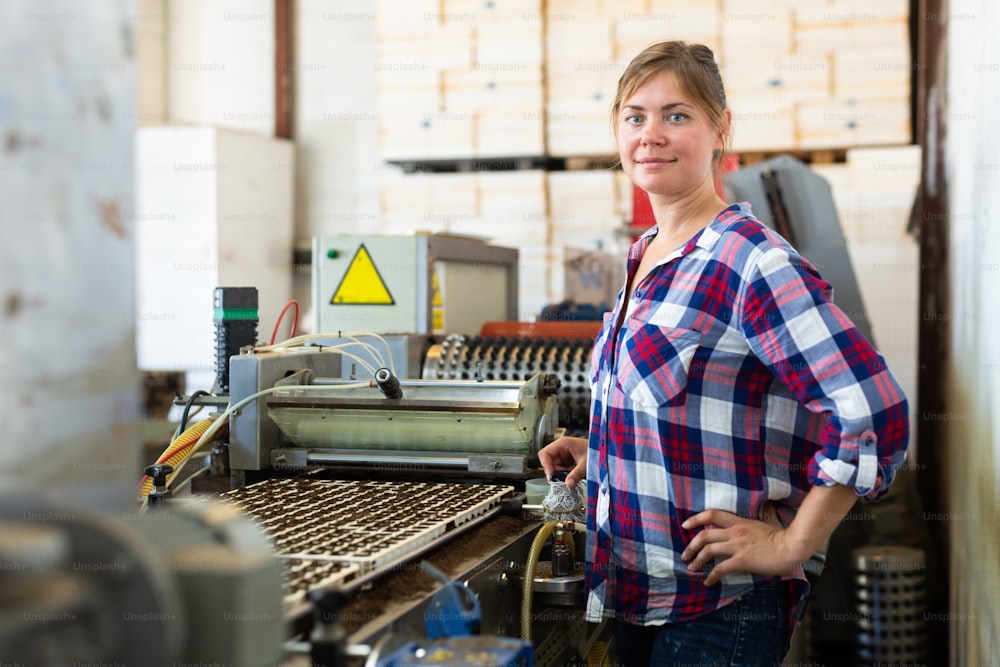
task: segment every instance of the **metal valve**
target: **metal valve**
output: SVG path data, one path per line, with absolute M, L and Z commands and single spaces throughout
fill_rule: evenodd
M 144 473 L 151 478 L 153 486 L 147 497 L 149 506 L 153 506 L 161 504 L 170 497 L 166 486 L 168 476 L 174 472 L 173 466 L 166 464 L 155 464 L 149 466 L 144 469 Z
M 551 554 L 552 570 L 553 576 L 558 577 L 568 576 L 572 574 L 575 566 L 574 557 L 575 546 L 573 542 L 574 536 L 574 523 L 570 521 L 559 522 L 553 533 L 553 544 Z
M 379 368 L 373 376 L 378 387 L 387 398 L 394 399 L 398 399 L 402 398 L 403 394 L 398 378 L 387 368 Z

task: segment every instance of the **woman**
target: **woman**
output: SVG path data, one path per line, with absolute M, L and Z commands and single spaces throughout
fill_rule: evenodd
M 624 665 L 767 665 L 781 662 L 808 588 L 800 565 L 820 548 L 860 495 L 871 500 L 884 494 L 904 459 L 908 436 L 907 404 L 881 357 L 831 300 L 832 289 L 786 241 L 754 218 L 747 203 L 728 206 L 716 193 L 712 174 L 725 150 L 732 118 L 712 51 L 705 46 L 666 41 L 648 48 L 631 62 L 620 79 L 612 113 L 622 167 L 633 183 L 648 193 L 657 223 L 630 248 L 626 283 L 596 340 L 591 377 L 593 396 L 589 439 L 563 437 L 540 451 L 545 474 L 568 468 L 570 487 L 586 477 L 588 505 L 587 620 L 614 619 L 618 659 Z

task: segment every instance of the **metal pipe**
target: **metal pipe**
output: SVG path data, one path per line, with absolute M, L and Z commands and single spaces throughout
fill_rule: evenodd
M 368 452 L 361 454 L 320 452 L 310 451 L 307 455 L 307 463 L 323 464 L 376 464 L 415 465 L 433 466 L 447 468 L 468 469 L 469 463 L 469 457 L 433 457 L 411 456 L 390 456 L 381 457 L 377 454 Z
M 226 407 L 230 404 L 230 399 L 229 395 L 209 395 L 201 395 L 194 399 L 191 405 L 198 406 Z M 183 396 L 178 396 L 173 399 L 173 405 L 181 406 L 185 406 L 190 398 Z
M 440 399 L 413 399 L 388 407 L 383 401 L 370 399 L 342 398 L 315 395 L 299 396 L 272 396 L 267 401 L 268 408 L 290 408 L 358 410 L 390 410 L 394 412 L 406 411 L 483 413 L 488 414 L 518 414 L 522 407 L 516 402 L 463 401 Z
M 486 385 L 491 389 L 519 389 L 524 386 L 524 382 L 512 381 L 496 381 L 478 382 L 471 380 L 460 381 L 456 380 L 416 380 L 400 379 L 400 384 L 403 388 L 410 387 L 426 387 L 439 388 L 452 386 L 466 388 L 472 385 Z M 335 385 L 356 382 L 358 380 L 348 380 L 336 378 L 317 377 L 312 380 L 312 385 Z

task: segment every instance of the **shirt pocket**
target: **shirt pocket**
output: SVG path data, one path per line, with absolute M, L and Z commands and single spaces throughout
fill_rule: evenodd
M 698 331 L 630 321 L 623 328 L 617 372 L 618 383 L 635 405 L 647 407 L 676 406 L 686 403 L 688 373 L 693 358 L 702 340 L 702 334 Z

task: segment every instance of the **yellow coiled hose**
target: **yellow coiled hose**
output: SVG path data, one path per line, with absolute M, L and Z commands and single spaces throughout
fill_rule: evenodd
M 548 538 L 560 522 L 554 520 L 546 523 L 540 528 L 531 545 L 524 573 L 522 592 L 521 619 L 521 639 L 530 642 L 532 638 L 532 624 L 533 618 L 532 609 L 534 576 L 543 546 Z
M 213 423 L 214 419 L 205 419 L 189 427 L 175 439 L 171 443 L 155 462 L 161 464 L 169 464 L 177 468 L 178 464 L 189 454 L 189 445 L 199 440 Z M 142 502 L 152 490 L 152 479 L 148 476 L 143 476 L 137 500 Z M 169 479 L 176 473 L 172 473 L 168 478 Z
M 598 641 L 593 643 L 587 657 L 587 663 L 588 667 L 602 667 L 608 662 L 610 645 L 609 642 L 602 642 Z

